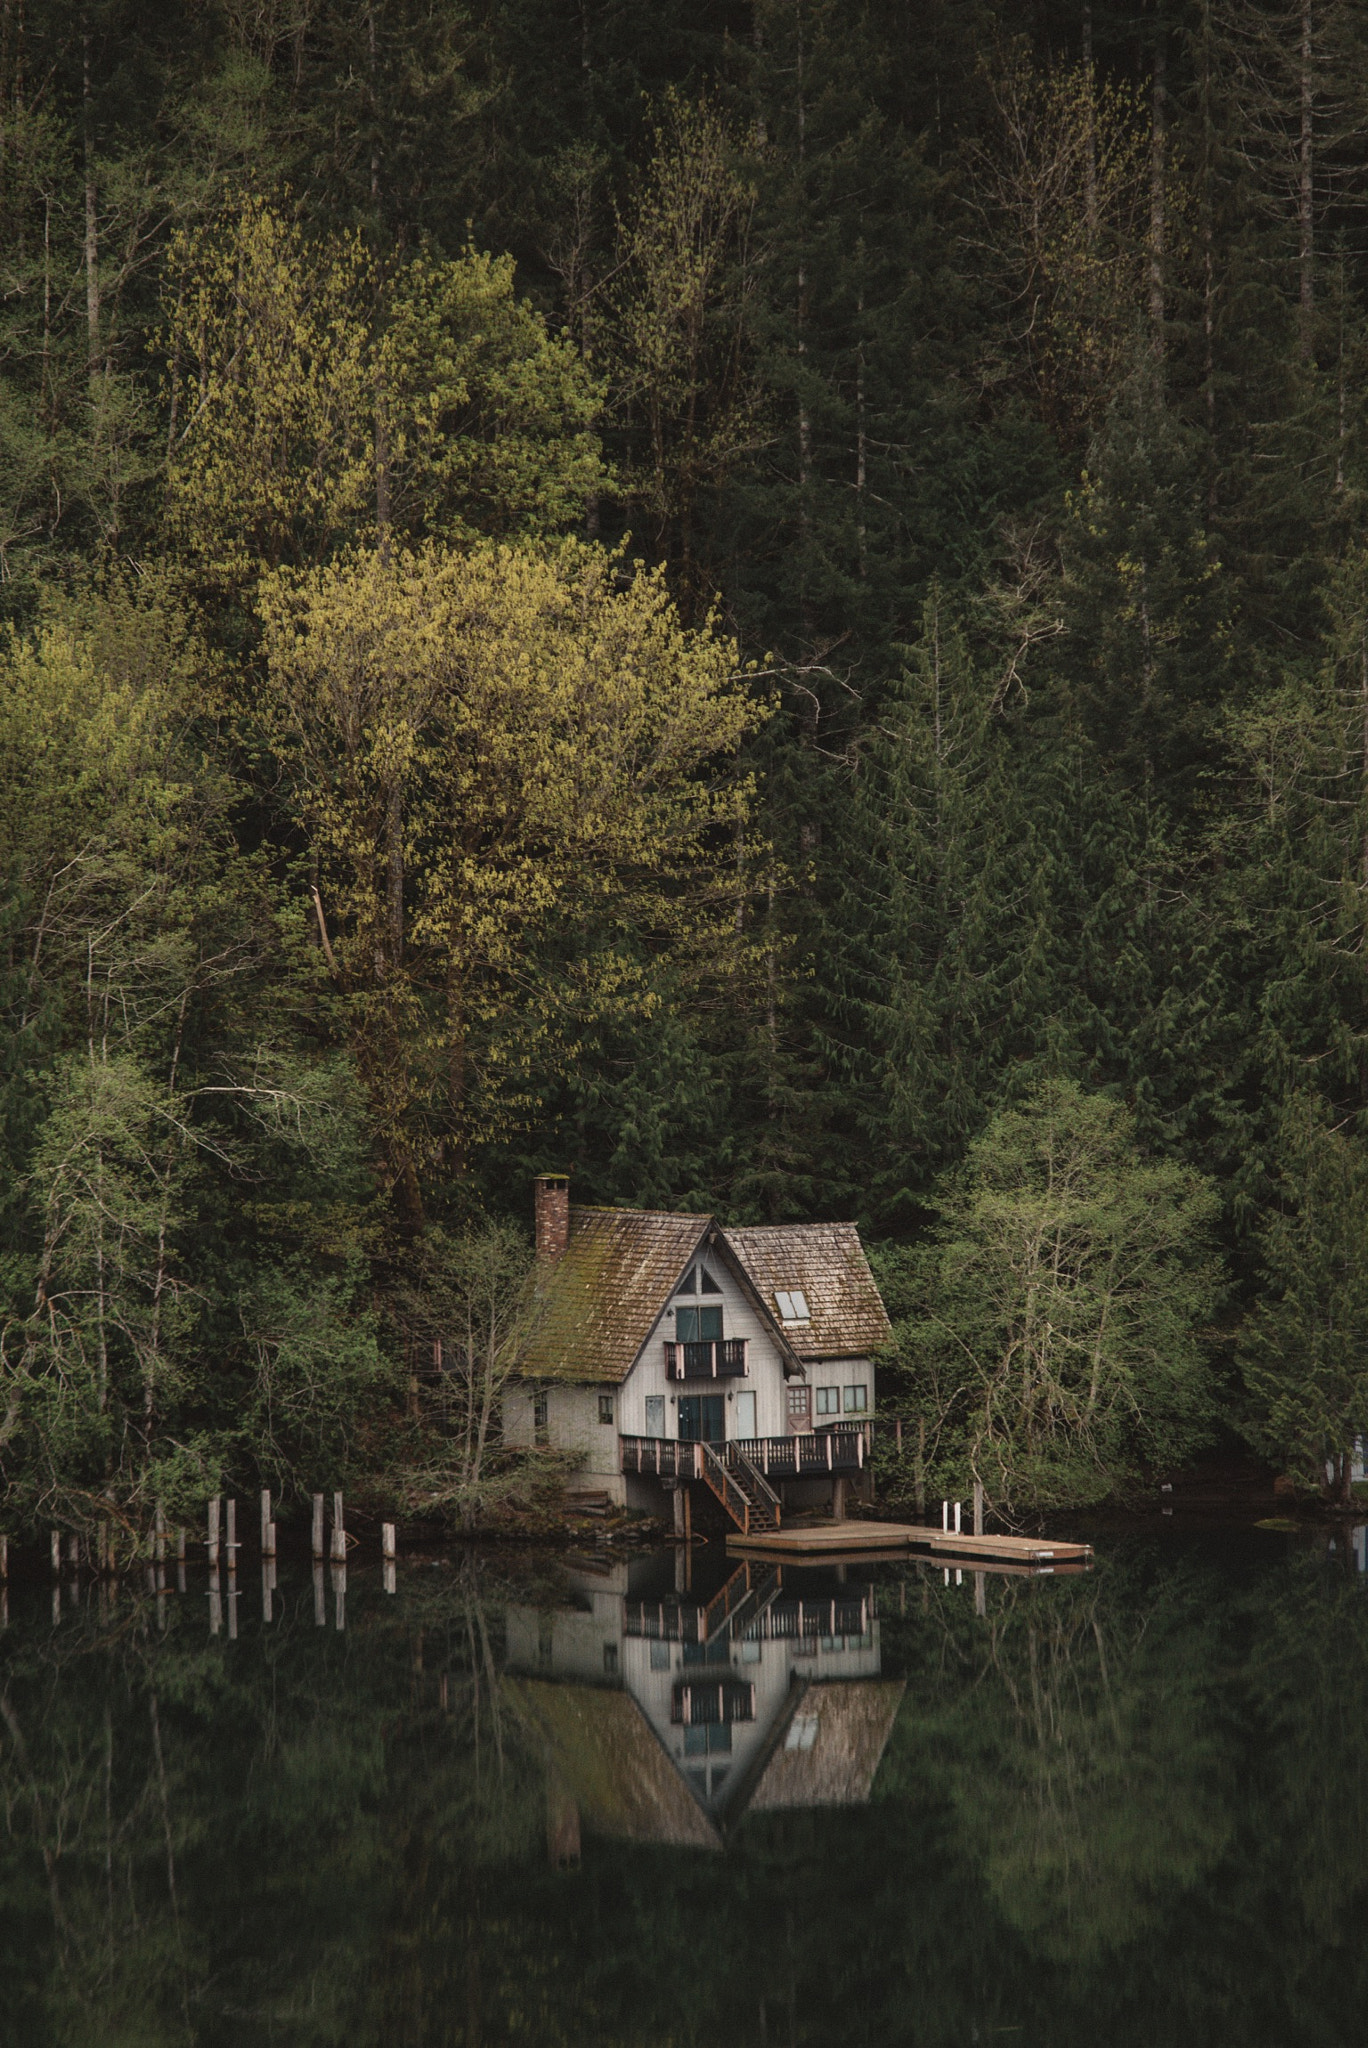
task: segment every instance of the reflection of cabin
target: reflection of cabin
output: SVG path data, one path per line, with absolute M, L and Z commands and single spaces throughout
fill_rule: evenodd
M 640 1569 L 624 1565 L 571 1577 L 577 1605 L 552 1609 L 511 1608 L 506 1621 L 510 1694 L 546 1745 L 559 1861 L 580 1825 L 616 1838 L 715 1847 L 744 1811 L 857 1804 L 867 1800 L 903 1688 L 880 1680 L 880 1648 L 873 1588 L 817 1574 L 742 1564 L 710 1598 L 640 1587 Z
M 848 1485 L 865 1486 L 874 1390 L 872 1356 L 889 1334 L 887 1317 L 853 1223 L 725 1229 L 709 1216 L 571 1207 L 565 1179 L 545 1176 L 536 1186 L 541 1315 L 503 1409 L 505 1439 L 578 1450 L 585 1482 L 621 1503 L 682 1518 L 683 1495 L 708 1494 L 738 1529 L 773 1528 L 786 1508 L 829 1503 L 841 1514 Z

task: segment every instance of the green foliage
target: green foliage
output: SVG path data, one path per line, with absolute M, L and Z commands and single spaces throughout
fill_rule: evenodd
M 1242 1332 L 1244 1375 L 1250 1403 L 1249 1433 L 1263 1452 L 1303 1481 L 1350 1502 L 1354 1439 L 1368 1427 L 1368 1150 L 1354 1132 L 1328 1127 L 1313 1098 L 1290 1100 L 1280 1128 L 1278 1204 L 1264 1223 L 1260 1237 L 1266 1295 L 1254 1308 Z
M 1218 1203 L 1214 1190 L 1174 1162 L 1144 1159 L 1135 1142 L 1133 1120 L 1115 1102 L 1055 1081 L 992 1118 L 944 1189 L 942 1222 L 924 1258 L 917 1312 L 898 1329 L 898 1359 L 918 1403 L 934 1418 L 936 1455 L 973 1473 L 1002 1511 L 1099 1499 L 1141 1470 L 1180 1461 L 1201 1441 L 1212 1414 L 1212 1386 L 1200 1339 L 1217 1299 L 1217 1273 L 1207 1246 Z

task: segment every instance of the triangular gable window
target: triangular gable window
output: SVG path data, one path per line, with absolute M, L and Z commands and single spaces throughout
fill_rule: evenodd
M 718 1283 L 713 1277 L 705 1266 L 699 1269 L 699 1292 L 703 1294 L 719 1294 L 723 1291 Z
M 696 1269 L 691 1268 L 679 1285 L 677 1292 L 684 1294 L 692 1294 L 697 1292 L 697 1286 Z

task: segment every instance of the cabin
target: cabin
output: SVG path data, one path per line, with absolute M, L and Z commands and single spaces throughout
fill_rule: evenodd
M 617 1503 L 669 1518 L 683 1534 L 699 1510 L 744 1533 L 779 1527 L 785 1510 L 826 1506 L 842 1518 L 849 1492 L 868 1493 L 870 1425 L 874 1412 L 873 1356 L 889 1335 L 889 1321 L 853 1223 L 731 1228 L 706 1215 L 574 1206 L 566 1177 L 546 1175 L 536 1181 L 537 1316 L 516 1377 L 505 1392 L 504 1441 L 578 1451 L 582 1484 Z
M 537 1738 L 548 1763 L 548 1853 L 559 1865 L 578 1861 L 582 1829 L 613 1838 L 715 1850 L 748 1812 L 867 1803 L 902 1698 L 903 1684 L 883 1679 L 875 1586 L 837 1574 L 730 1561 L 704 1583 L 695 1582 L 690 1554 L 680 1546 L 671 1568 L 657 1556 L 624 1562 L 582 1560 L 562 1573 L 566 1589 L 555 1606 L 512 1606 L 507 1610 L 504 1695 Z

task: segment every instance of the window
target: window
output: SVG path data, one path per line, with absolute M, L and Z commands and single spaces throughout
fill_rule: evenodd
M 849 1413 L 857 1413 L 865 1411 L 868 1405 L 867 1398 L 867 1385 L 847 1385 L 844 1389 L 844 1412 Z
M 691 1268 L 679 1285 L 677 1292 L 687 1294 L 693 1294 L 697 1292 L 697 1280 L 696 1269 Z
M 805 1295 L 801 1290 L 776 1290 L 774 1298 L 779 1310 L 781 1321 L 787 1323 L 810 1321 L 810 1312 Z
M 669 1671 L 671 1667 L 671 1655 L 669 1642 L 653 1640 L 650 1644 L 650 1670 L 655 1671 Z
M 699 1267 L 699 1293 L 707 1295 L 719 1295 L 722 1291 L 720 1285 L 713 1277 L 706 1267 Z
M 836 1387 L 820 1387 L 817 1389 L 816 1410 L 818 1415 L 836 1415 L 841 1412 L 840 1389 Z
M 665 1434 L 665 1398 L 661 1396 L 647 1396 L 645 1402 L 645 1432 L 648 1437 L 664 1438 Z
M 676 1312 L 676 1335 L 679 1342 L 704 1342 L 721 1340 L 723 1333 L 722 1310 L 720 1306 L 704 1307 L 681 1307 Z
M 601 1393 L 598 1397 L 598 1420 L 601 1425 L 612 1425 L 614 1418 L 614 1398 L 612 1394 L 605 1394 Z
M 810 1415 L 810 1387 L 805 1383 L 788 1386 L 786 1393 L 787 1412 L 791 1420 L 804 1420 Z

